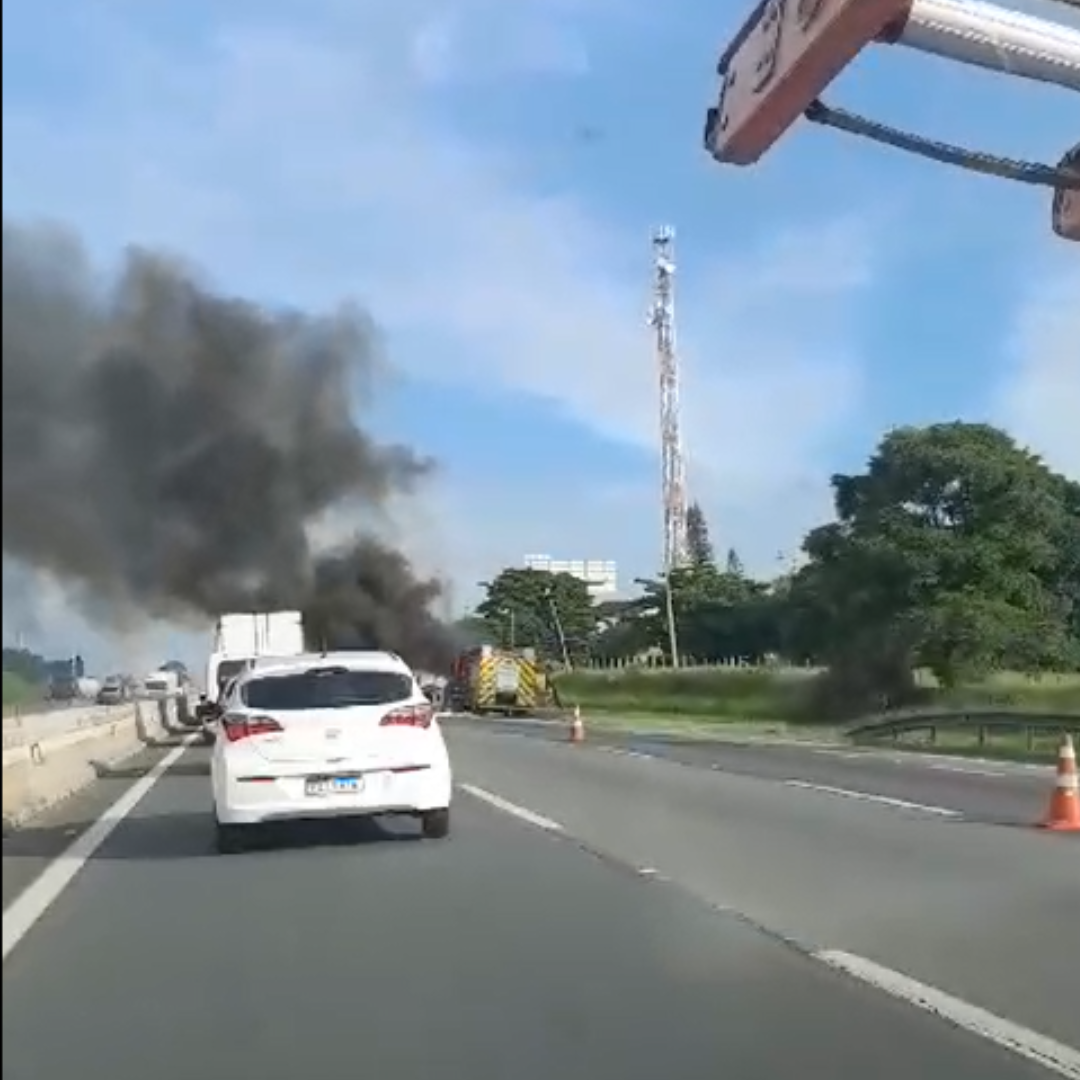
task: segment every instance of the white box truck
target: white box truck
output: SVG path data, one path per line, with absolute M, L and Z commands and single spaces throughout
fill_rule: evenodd
M 206 670 L 206 694 L 209 699 L 216 702 L 223 688 L 253 660 L 265 657 L 289 657 L 303 654 L 305 648 L 302 615 L 298 610 L 249 613 L 231 613 L 220 616 L 215 626 L 213 645 Z
M 212 648 L 207 664 L 205 690 L 196 709 L 196 718 L 207 741 L 211 741 L 218 714 L 218 699 L 228 683 L 257 659 L 272 657 L 289 657 L 304 654 L 305 646 L 302 613 L 298 611 L 275 611 L 268 612 L 228 613 L 220 616 L 215 624 Z
M 181 694 L 181 688 L 178 673 L 172 670 L 157 669 L 144 678 L 143 683 L 147 697 L 160 700 L 173 700 Z

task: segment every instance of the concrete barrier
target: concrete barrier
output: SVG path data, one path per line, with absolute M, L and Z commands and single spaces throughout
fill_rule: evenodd
M 15 731 L 5 731 L 3 755 L 3 814 L 5 830 L 21 825 L 40 812 L 72 795 L 97 779 L 104 766 L 114 765 L 148 747 L 172 744 L 181 733 L 174 702 L 142 701 L 97 710 L 93 722 L 86 721 L 67 731 L 42 738 L 35 738 L 33 725 L 24 726 L 21 739 Z
M 26 741 L 37 741 L 98 724 L 115 715 L 124 705 L 102 706 L 86 703 L 67 707 L 40 711 L 14 712 L 3 717 L 3 750 L 20 745 Z

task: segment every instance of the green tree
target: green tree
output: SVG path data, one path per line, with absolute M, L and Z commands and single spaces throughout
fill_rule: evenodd
M 715 562 L 700 506 L 688 514 L 694 560 L 670 574 L 670 592 L 682 658 L 703 661 L 737 658 L 758 663 L 770 657 L 827 667 L 808 706 L 814 715 L 842 716 L 920 699 L 914 671 L 929 667 L 947 687 L 994 670 L 1080 669 L 1080 484 L 1058 475 L 999 429 L 979 424 L 949 423 L 896 430 L 884 436 L 863 473 L 832 477 L 836 521 L 813 530 L 804 540 L 805 564 L 764 582 L 748 576 L 735 550 L 729 550 L 721 568 Z M 554 658 L 561 654 L 549 597 L 554 595 L 573 653 L 625 659 L 655 649 L 668 653 L 667 578 L 639 579 L 640 593 L 628 600 L 593 606 L 582 582 L 537 571 L 508 570 L 492 583 L 478 616 L 487 640 L 535 645 Z
M 700 661 L 742 658 L 748 660 L 760 660 L 777 649 L 780 643 L 779 605 L 771 595 L 767 584 L 751 580 L 742 573 L 736 574 L 718 570 L 714 565 L 693 565 L 671 572 L 672 603 L 681 653 L 687 658 Z M 669 645 L 665 579 L 639 580 L 643 590 L 632 615 L 640 629 L 640 639 L 668 653 Z
M 1060 561 L 1049 581 L 1067 611 L 1068 636 L 1072 653 L 1070 666 L 1075 670 L 1080 670 L 1080 483 L 1062 478 L 1060 482 L 1062 497 L 1066 510 L 1064 531 L 1058 542 Z
M 687 509 L 686 518 L 687 546 L 691 565 L 699 567 L 711 566 L 715 565 L 715 554 L 705 514 L 699 503 L 693 501 Z
M 592 655 L 598 659 L 611 660 L 625 660 L 634 657 L 651 648 L 654 644 L 649 627 L 642 618 L 643 600 L 641 596 L 625 600 L 606 601 L 596 605 L 598 628 L 592 647 Z
M 549 658 L 561 658 L 563 639 L 572 656 L 579 659 L 590 650 L 598 629 L 597 612 L 586 582 L 569 574 L 556 574 L 531 568 L 507 568 L 486 586 L 486 597 L 476 610 L 491 629 L 494 640 L 519 647 L 534 647 Z
M 837 521 L 812 531 L 803 545 L 810 562 L 796 578 L 796 605 L 819 625 L 823 650 L 837 666 L 874 672 L 885 682 L 920 665 L 930 668 L 945 686 L 998 667 L 1019 666 L 1028 669 L 1061 664 L 1070 651 L 1063 539 L 1076 524 L 1065 497 L 1064 481 L 1005 433 L 988 425 L 957 423 L 894 430 L 883 439 L 864 474 L 832 477 Z
M 44 684 L 48 679 L 48 661 L 38 654 L 26 649 L 19 648 L 3 647 L 3 671 L 20 676 L 27 684 Z
M 770 595 L 766 584 L 750 579 L 738 565 L 734 570 L 699 572 L 677 583 L 675 595 L 680 639 L 685 655 L 704 660 L 743 660 L 749 662 L 760 662 L 780 644 L 776 602 Z

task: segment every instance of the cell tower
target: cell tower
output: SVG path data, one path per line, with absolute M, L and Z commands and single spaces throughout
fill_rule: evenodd
M 665 226 L 655 232 L 652 239 L 654 255 L 654 293 L 649 323 L 655 332 L 655 345 L 659 372 L 661 445 L 662 451 L 662 489 L 664 532 L 664 572 L 687 565 L 688 560 L 685 468 L 682 447 L 680 420 L 679 375 L 674 316 L 674 230 Z

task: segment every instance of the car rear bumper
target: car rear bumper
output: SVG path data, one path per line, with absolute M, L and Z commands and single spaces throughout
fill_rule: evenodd
M 365 774 L 363 790 L 356 792 L 312 796 L 305 793 L 305 776 L 243 778 L 225 777 L 215 784 L 215 809 L 217 820 L 224 825 L 241 825 L 300 819 L 318 819 L 402 813 L 420 813 L 449 806 L 452 794 L 452 777 L 448 767 L 433 767 L 413 772 L 372 772 Z

